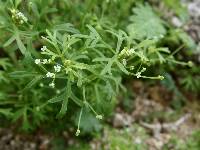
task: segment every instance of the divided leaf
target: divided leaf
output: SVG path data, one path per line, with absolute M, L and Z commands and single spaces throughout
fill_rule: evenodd
M 133 38 L 141 40 L 147 38 L 149 39 L 157 37 L 158 38 L 165 34 L 166 33 L 166 29 L 164 28 L 162 20 L 157 16 L 149 5 L 141 5 L 137 6 L 139 7 L 133 8 L 133 13 L 135 14 L 130 17 L 131 25 L 130 23 L 127 27 L 128 32 L 132 37 Z

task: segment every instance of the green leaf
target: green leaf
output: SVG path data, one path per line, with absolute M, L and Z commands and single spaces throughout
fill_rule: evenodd
M 50 103 L 56 103 L 62 101 L 66 98 L 66 90 L 65 92 L 58 96 L 54 97 L 47 101 Z
M 126 74 L 130 74 L 129 73 L 126 69 L 119 61 L 115 61 L 120 70 Z
M 9 40 L 5 42 L 3 46 L 3 47 L 7 47 L 8 46 L 16 39 L 14 34 L 13 36 L 12 36 L 8 39 Z
M 80 99 L 75 96 L 73 92 L 72 91 L 70 99 L 71 98 L 78 106 L 82 106 L 83 104 L 83 103 Z
M 24 91 L 28 89 L 29 89 L 43 78 L 43 77 L 44 76 L 41 75 L 37 76 L 28 83 L 22 91 Z
M 71 81 L 69 80 L 68 79 L 67 86 L 64 93 L 65 95 L 64 94 L 65 98 L 63 100 L 62 105 L 60 111 L 58 115 L 59 116 L 57 117 L 62 116 L 66 113 L 68 104 L 68 101 L 70 97 L 72 92 L 71 89 Z
M 107 73 L 112 74 L 111 71 L 112 68 L 111 68 L 116 58 L 114 55 L 112 58 L 108 58 L 110 59 L 107 64 L 101 72 L 101 75 L 103 75 Z
M 17 33 L 16 38 L 17 44 L 19 48 L 19 49 L 23 55 L 25 54 L 26 50 L 26 48 L 22 42 L 18 34 Z
M 66 31 L 72 33 L 78 33 L 76 34 L 81 33 L 76 29 L 74 28 L 72 24 L 68 23 L 63 23 L 65 24 L 60 24 L 55 26 L 54 29 L 54 30 L 59 31 Z
M 37 73 L 25 71 L 15 71 L 11 73 L 9 73 L 10 77 L 15 78 L 19 78 L 30 77 L 34 77 L 34 76 L 39 74 Z
M 8 58 L 0 58 L 0 67 L 1 65 L 3 69 L 6 70 L 10 67 L 12 66 Z
M 162 20 L 157 16 L 149 5 L 139 5 L 138 7 L 134 8 L 133 9 L 134 16 L 133 14 L 130 18 L 131 24 L 127 26 L 128 33 L 130 34 L 132 38 L 141 39 L 147 38 L 150 39 L 156 37 L 158 38 L 159 37 L 162 35 L 166 34 L 166 30 L 163 25 Z
M 13 109 L 9 108 L 0 108 L 0 114 L 2 114 L 6 116 L 7 117 L 11 116 L 12 114 L 11 110 Z

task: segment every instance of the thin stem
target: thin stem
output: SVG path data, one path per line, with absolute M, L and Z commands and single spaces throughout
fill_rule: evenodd
M 92 111 L 97 117 L 98 114 L 97 113 L 90 104 L 86 101 L 87 104 Z
M 78 125 L 78 129 L 79 131 L 81 119 L 82 115 L 83 107 L 81 107 L 80 113 L 79 116 Z

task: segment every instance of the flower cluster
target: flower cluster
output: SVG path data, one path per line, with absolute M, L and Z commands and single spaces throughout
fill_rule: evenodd
M 103 118 L 103 116 L 101 115 L 96 115 L 96 117 L 97 119 L 102 120 Z
M 11 9 L 12 19 L 21 24 L 27 23 L 28 21 L 27 17 L 21 12 L 15 9 Z
M 50 72 L 47 72 L 46 77 L 49 78 L 54 78 L 55 76 L 55 74 Z
M 80 132 L 80 130 L 78 128 L 75 135 L 78 136 L 79 136 Z
M 46 45 L 45 47 L 44 45 L 41 49 L 42 52 L 45 52 L 47 49 Z
M 35 64 L 47 64 L 51 62 L 51 60 L 49 59 L 35 59 Z
M 61 66 L 59 65 L 58 65 L 54 66 L 55 73 L 56 72 L 60 72 L 61 70 Z
M 122 59 L 122 63 L 125 67 L 127 64 L 127 60 L 126 59 Z
M 51 83 L 48 85 L 53 88 L 55 87 L 55 82 L 54 84 L 55 80 L 56 73 L 62 72 L 61 71 L 62 68 L 61 65 L 57 64 L 53 66 L 54 70 L 54 72 L 47 72 L 46 74 L 46 78 L 52 78 L 53 79 Z M 44 64 L 51 64 L 52 62 L 52 60 L 50 59 L 35 59 L 35 64 L 39 65 Z M 43 46 L 41 49 L 42 52 L 44 52 L 48 50 L 46 46 Z
M 141 74 L 142 73 L 146 71 L 146 68 L 143 67 L 141 71 L 139 71 L 134 75 L 138 78 L 142 77 Z

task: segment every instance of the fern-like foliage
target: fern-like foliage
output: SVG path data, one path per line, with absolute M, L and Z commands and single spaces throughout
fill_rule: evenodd
M 149 5 L 140 5 L 137 7 L 132 9 L 134 14 L 130 17 L 131 25 L 130 23 L 127 27 L 128 33 L 134 38 L 136 39 L 151 38 L 149 39 L 157 37 L 158 38 L 163 36 L 166 32 L 166 30 L 161 19 L 157 16 Z

